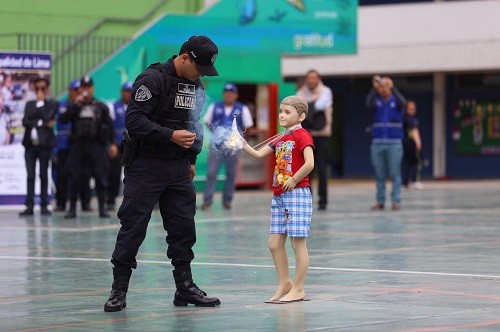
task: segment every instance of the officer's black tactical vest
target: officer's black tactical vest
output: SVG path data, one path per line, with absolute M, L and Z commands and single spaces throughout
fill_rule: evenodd
M 189 150 L 186 149 L 172 142 L 159 143 L 143 140 L 141 144 L 141 154 L 162 158 L 177 158 L 182 157 L 188 154 L 196 155 L 201 152 L 203 140 L 203 128 L 199 121 L 201 112 L 205 99 L 205 94 L 201 91 L 197 91 L 195 83 L 188 80 L 177 78 L 167 73 L 165 65 L 159 63 L 155 63 L 147 67 L 160 71 L 162 74 L 164 86 L 160 86 L 160 91 L 165 91 L 161 95 L 161 99 L 157 106 L 149 116 L 150 120 L 164 127 L 176 130 L 184 129 L 196 133 L 196 140 Z
M 82 105 L 80 110 L 77 115 L 74 121 L 74 125 L 75 127 L 73 131 L 75 138 L 92 139 L 98 139 L 99 133 L 102 123 L 102 116 L 101 111 L 93 100 L 90 104 L 86 104 Z

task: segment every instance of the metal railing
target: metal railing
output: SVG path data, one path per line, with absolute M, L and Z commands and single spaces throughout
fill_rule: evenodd
M 127 37 L 100 36 L 63 35 L 55 34 L 18 33 L 17 36 L 18 51 L 37 51 L 50 52 L 52 57 L 51 91 L 54 96 L 58 95 L 64 92 L 69 82 L 74 79 L 79 78 L 96 66 L 124 44 L 131 39 Z

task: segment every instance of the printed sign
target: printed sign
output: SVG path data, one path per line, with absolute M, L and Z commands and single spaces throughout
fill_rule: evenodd
M 36 94 L 34 90 L 33 78 L 42 76 L 50 79 L 51 61 L 50 53 L 26 53 L 0 52 L 0 205 L 23 204 L 27 188 L 26 177 L 26 170 L 24 156 L 24 148 L 21 144 L 24 133 L 24 128 L 22 124 L 26 102 L 35 99 Z M 40 187 L 39 178 L 37 173 L 34 192 L 39 193 Z

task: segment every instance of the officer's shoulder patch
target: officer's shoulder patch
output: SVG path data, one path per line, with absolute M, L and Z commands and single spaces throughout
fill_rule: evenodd
M 152 98 L 152 94 L 148 88 L 146 87 L 147 86 L 141 85 L 136 92 L 135 97 L 134 97 L 136 101 L 146 101 Z

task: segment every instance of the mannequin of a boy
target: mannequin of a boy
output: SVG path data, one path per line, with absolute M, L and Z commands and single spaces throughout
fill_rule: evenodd
M 302 300 L 305 298 L 304 284 L 309 264 L 309 258 L 306 243 L 306 237 L 291 237 L 291 244 L 295 254 L 295 277 L 293 283 L 290 277 L 288 259 L 285 245 L 287 234 L 270 234 L 268 245 L 272 255 L 279 281 L 277 291 L 268 301 L 292 302 Z M 299 112 L 295 106 L 281 103 L 279 111 L 279 124 L 287 130 L 293 130 L 301 127 L 300 125 L 307 115 L 307 105 L 305 111 Z M 303 149 L 303 154 L 305 162 L 293 176 L 289 177 L 283 184 L 283 188 L 284 192 L 293 190 L 299 181 L 308 175 L 314 169 L 314 155 L 312 146 L 308 146 Z M 259 150 L 256 150 L 243 141 L 243 150 L 251 157 L 256 159 L 264 157 L 274 152 L 273 148 L 266 146 Z

